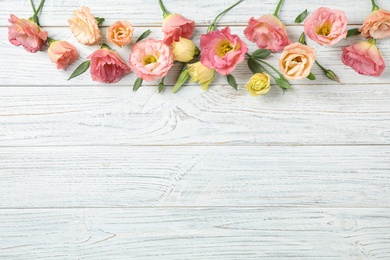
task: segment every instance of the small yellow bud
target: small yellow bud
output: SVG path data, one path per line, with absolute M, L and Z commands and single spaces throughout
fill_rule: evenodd
M 180 40 L 176 42 L 172 42 L 171 46 L 174 57 L 174 60 L 181 62 L 188 62 L 193 59 L 197 52 L 197 50 L 195 44 L 191 40 L 184 38 L 180 38 Z
M 199 61 L 199 62 L 188 64 L 188 71 L 192 82 L 197 82 L 202 85 L 202 90 L 207 90 L 208 85 L 212 82 L 214 75 L 214 69 L 210 69 L 205 66 Z
M 256 73 L 250 78 L 248 82 L 245 86 L 247 91 L 253 96 L 256 96 L 263 95 L 267 94 L 271 87 L 270 82 L 270 78 L 268 74 L 264 73 Z

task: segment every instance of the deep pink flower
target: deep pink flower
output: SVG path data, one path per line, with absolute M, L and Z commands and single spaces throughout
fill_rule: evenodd
M 11 14 L 9 20 L 9 22 L 12 24 L 8 26 L 8 38 L 11 43 L 16 46 L 22 45 L 24 48 L 26 50 L 33 53 L 40 51 L 45 44 L 47 39 L 48 33 L 40 28 L 35 22 L 16 17 L 15 15 Z
M 219 73 L 223 75 L 227 75 L 231 73 L 235 68 L 237 64 L 243 61 L 248 50 L 246 43 L 241 40 L 237 35 L 229 33 L 231 28 L 227 27 L 221 30 L 212 31 L 202 35 L 200 40 L 201 54 L 201 61 L 203 65 L 211 69 L 215 69 Z
M 106 83 L 113 83 L 117 82 L 126 74 L 130 72 L 130 68 L 120 57 L 115 51 L 106 48 L 102 48 L 93 52 L 92 54 L 87 57 L 90 59 L 90 71 L 92 79 L 95 81 Z
M 380 76 L 383 72 L 386 66 L 382 56 L 381 56 L 380 52 L 374 43 L 368 42 L 359 42 L 355 44 L 350 46 L 348 46 L 343 48 L 342 58 L 342 62 L 346 65 L 354 69 L 357 73 L 365 75 Z
M 146 81 L 152 81 L 156 79 L 160 79 L 166 76 L 169 70 L 173 64 L 173 55 L 171 51 L 169 46 L 162 41 L 153 39 L 149 39 L 147 40 L 141 41 L 135 44 L 132 49 L 132 52 L 129 59 L 130 65 L 138 77 Z
M 255 42 L 258 48 L 263 48 L 268 49 L 274 52 L 278 52 L 284 49 L 284 47 L 290 44 L 290 40 L 289 40 L 285 25 L 276 17 L 273 15 L 264 15 L 257 19 L 250 18 L 248 25 L 244 30 L 244 34 L 249 41 Z
M 342 39 L 346 38 L 347 32 L 346 26 L 348 21 L 343 11 L 337 10 L 332 10 L 328 8 L 322 7 L 316 10 L 312 15 L 305 20 L 304 25 L 304 30 L 306 35 L 311 39 L 321 45 L 333 46 L 337 43 Z
M 162 26 L 162 30 L 164 33 L 164 44 L 165 42 L 168 46 L 169 45 L 174 41 L 179 41 L 180 37 L 190 39 L 192 38 L 192 35 L 195 28 L 195 22 L 191 20 L 186 19 L 185 17 L 179 14 L 169 14 L 166 18 L 165 16 Z

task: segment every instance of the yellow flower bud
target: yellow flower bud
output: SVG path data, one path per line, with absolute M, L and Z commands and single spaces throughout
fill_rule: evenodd
M 205 66 L 199 61 L 199 62 L 188 64 L 188 71 L 192 82 L 197 82 L 202 85 L 202 90 L 207 90 L 208 85 L 212 82 L 214 75 L 214 69 L 210 69 Z
M 184 38 L 180 38 L 180 40 L 176 42 L 172 42 L 171 46 L 174 57 L 174 60 L 181 62 L 188 62 L 194 58 L 198 51 L 195 45 L 191 40 Z
M 264 73 L 256 73 L 250 78 L 248 82 L 245 86 L 247 91 L 253 96 L 257 96 L 267 94 L 271 87 L 270 82 L 270 78 L 268 74 Z

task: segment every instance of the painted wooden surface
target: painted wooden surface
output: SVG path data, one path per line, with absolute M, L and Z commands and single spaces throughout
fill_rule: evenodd
M 149 27 L 153 30 L 152 37 L 162 38 L 160 28 L 162 16 L 156 1 L 91 1 L 47 1 L 40 21 L 52 37 L 67 40 L 79 48 L 81 59 L 67 71 L 57 71 L 44 52 L 32 54 L 9 44 L 7 37 L 8 13 L 27 18 L 31 15 L 29 1 L 2 0 L 1 4 L 0 31 L 0 216 L 0 259 L 354 259 L 390 259 L 390 74 L 387 69 L 381 77 L 375 78 L 358 75 L 340 62 L 341 48 L 362 38 L 348 39 L 329 49 L 308 41 L 317 51 L 319 61 L 339 75 L 342 83 L 330 82 L 314 67 L 317 81 L 302 80 L 293 82 L 294 91 L 284 93 L 275 85 L 267 96 L 253 98 L 242 87 L 251 75 L 245 63 L 240 64 L 234 74 L 239 84 L 238 91 L 233 90 L 222 77 L 217 77 L 207 93 L 191 83 L 175 95 L 169 93 L 181 67 L 176 66 L 167 78 L 167 89 L 159 95 L 155 83 L 148 83 L 136 93 L 130 91 L 135 78 L 133 72 L 114 85 L 92 82 L 88 73 L 71 81 L 66 80 L 74 68 L 98 46 L 82 46 L 75 41 L 66 24 L 73 9 L 88 5 L 95 15 L 106 18 L 103 33 L 109 24 L 119 19 L 128 19 L 134 24 L 136 38 Z M 196 43 L 214 16 L 235 1 L 166 1 L 167 8 L 196 21 L 199 26 L 194 37 Z M 255 1 L 247 0 L 221 19 L 221 26 L 232 25 L 232 31 L 242 37 L 246 22 L 251 17 L 273 12 L 276 0 Z M 303 27 L 293 23 L 295 16 L 306 8 L 311 12 L 324 5 L 324 1 L 312 0 L 302 3 L 286 0 L 280 15 L 293 41 L 297 40 Z M 370 10 L 370 0 L 348 1 L 327 1 L 327 7 L 343 9 L 349 19 L 350 28 L 359 26 Z M 389 39 L 378 43 L 386 62 L 390 64 Z M 116 49 L 126 61 L 131 48 Z M 390 1 L 376 0 L 378 5 L 390 10 Z M 268 60 L 276 66 L 279 54 L 273 54 Z M 249 43 L 250 52 L 256 45 Z

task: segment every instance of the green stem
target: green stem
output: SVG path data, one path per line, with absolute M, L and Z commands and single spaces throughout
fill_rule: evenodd
M 326 67 L 325 69 L 316 59 L 315 63 L 325 72 L 327 71 Z
M 371 0 L 372 6 L 372 11 L 378 10 L 380 8 L 376 5 L 375 0 Z
M 266 62 L 263 60 L 258 60 L 258 61 L 263 63 L 273 69 L 279 76 L 280 77 L 282 77 L 282 74 L 277 70 L 270 64 Z
M 273 74 L 268 71 L 270 70 L 268 70 L 263 66 L 260 64 L 259 65 L 260 67 L 274 79 L 278 79 L 273 75 L 271 75 Z
M 273 15 L 276 17 L 278 17 L 278 14 L 280 9 L 283 2 L 283 0 L 280 0 L 277 6 Z
M 53 42 L 58 41 L 50 37 L 47 38 L 47 39 L 47 43 L 49 44 L 49 47 Z
M 41 1 L 37 9 L 36 9 L 32 18 L 34 22 L 36 22 L 39 26 L 39 21 L 38 16 L 44 4 L 45 0 L 41 0 Z
M 217 22 L 219 18 L 225 14 L 233 8 L 242 2 L 244 0 L 240 0 L 233 5 L 223 11 L 215 17 L 215 18 L 208 28 L 207 32 L 213 31 L 215 28 Z
M 160 7 L 163 13 L 163 17 L 165 18 L 171 13 L 168 11 L 167 10 L 162 2 L 162 0 L 158 0 L 159 4 Z
M 36 9 L 34 5 L 33 0 L 30 0 L 30 1 L 33 11 L 34 15 L 36 13 Z
M 372 38 L 371 38 L 367 40 L 369 41 L 368 42 L 371 44 L 376 44 L 376 39 Z

